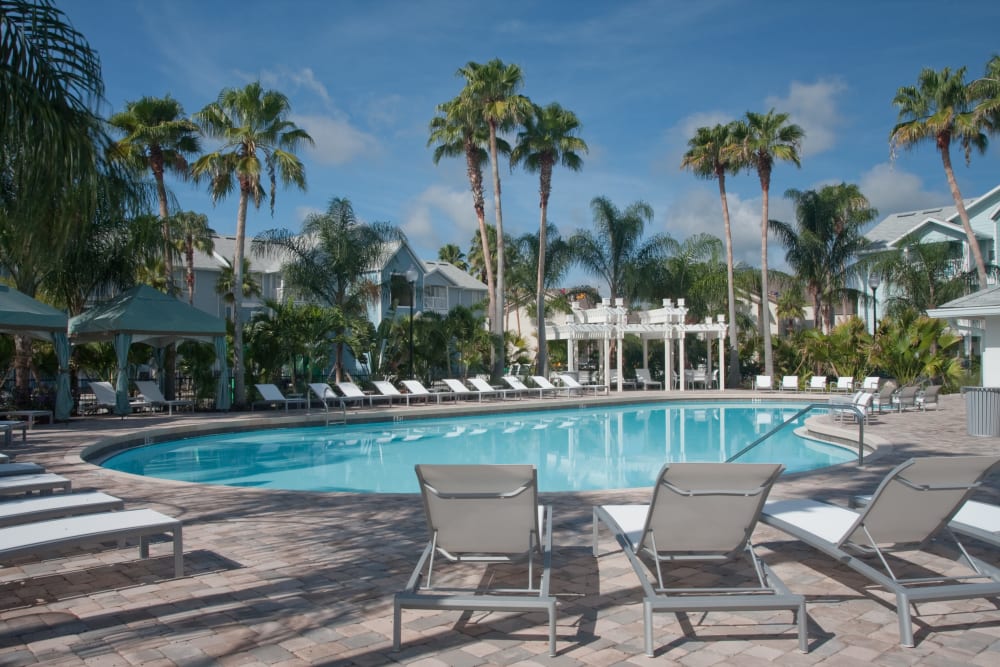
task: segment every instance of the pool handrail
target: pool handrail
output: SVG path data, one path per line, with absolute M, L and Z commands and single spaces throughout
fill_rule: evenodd
M 853 404 L 823 402 L 825 403 L 811 403 L 802 408 L 791 417 L 776 426 L 727 459 L 727 463 L 733 462 L 797 420 L 801 416 L 817 408 L 823 408 L 831 410 L 852 412 L 857 418 L 859 428 L 858 435 L 858 465 L 864 465 L 864 426 L 866 415 L 865 410 Z

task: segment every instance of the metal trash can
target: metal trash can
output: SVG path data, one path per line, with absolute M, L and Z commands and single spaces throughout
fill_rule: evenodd
M 1000 437 L 1000 387 L 962 387 L 961 392 L 965 395 L 967 415 L 967 431 L 969 435 Z

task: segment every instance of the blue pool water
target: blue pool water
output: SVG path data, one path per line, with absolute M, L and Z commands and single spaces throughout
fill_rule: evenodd
M 537 467 L 541 492 L 643 487 L 652 485 L 661 466 L 668 461 L 723 461 L 797 412 L 796 404 L 711 402 L 669 403 L 608 406 L 357 425 L 281 429 L 203 436 L 139 447 L 121 452 L 101 463 L 104 467 L 133 474 L 198 483 L 292 490 L 405 493 L 418 492 L 413 466 L 418 463 L 529 463 Z M 789 472 L 804 471 L 854 460 L 857 452 L 795 436 L 793 427 L 788 427 L 740 459 L 747 462 L 781 462 Z

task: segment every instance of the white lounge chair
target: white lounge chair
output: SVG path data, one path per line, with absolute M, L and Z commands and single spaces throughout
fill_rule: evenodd
M 256 389 L 261 396 L 263 400 L 255 402 L 251 404 L 251 411 L 255 405 L 263 404 L 266 405 L 283 405 L 286 412 L 290 405 L 298 405 L 304 407 L 307 405 L 306 399 L 298 397 L 285 397 L 275 384 L 255 384 Z
M 442 380 L 449 390 L 456 398 L 470 399 L 474 397 L 481 402 L 484 396 L 483 392 L 473 390 L 466 386 L 461 380 L 449 378 Z M 495 395 L 495 392 L 490 391 L 487 395 Z
M 1000 465 L 999 456 L 917 457 L 902 463 L 887 474 L 864 509 L 858 511 L 808 499 L 783 500 L 765 504 L 762 521 L 827 554 L 895 595 L 901 646 L 914 646 L 911 617 L 912 605 L 927 601 L 959 600 L 1000 595 L 1000 570 L 970 555 L 961 544 L 948 524 L 982 480 Z M 933 539 L 942 542 L 951 541 L 957 549 L 959 563 L 969 567 L 969 572 L 958 577 L 952 572 L 928 575 L 925 571 L 919 578 L 898 578 L 885 560 L 888 553 L 900 559 L 899 552 L 920 550 Z M 921 559 L 920 570 L 929 567 Z
M 316 397 L 324 407 L 336 406 L 346 408 L 346 404 L 351 401 L 343 396 L 337 394 L 328 383 L 311 383 L 308 385 L 312 396 Z M 352 401 L 357 402 L 357 397 Z
M 881 379 L 880 377 L 876 376 L 868 376 L 864 378 L 862 385 L 862 390 L 874 392 L 878 391 Z
M 95 396 L 97 409 L 104 408 L 113 413 L 117 407 L 117 394 L 115 389 L 110 382 L 102 381 L 91 381 L 89 384 L 91 390 Z M 138 410 L 149 406 L 148 402 L 140 398 L 129 398 L 129 405 L 132 410 Z M 126 415 L 122 415 L 123 420 Z
M 66 493 L 10 499 L 0 502 L 0 527 L 70 516 L 120 510 L 124 508 L 124 500 L 101 492 L 85 492 L 83 493 Z
M 393 397 L 388 397 L 382 394 L 365 394 L 363 390 L 353 382 L 345 381 L 335 383 L 337 388 L 349 402 L 358 402 L 363 405 L 366 400 L 369 406 L 373 408 L 375 400 L 391 403 Z
M 36 463 L 30 462 L 24 462 L 22 463 L 8 463 L 0 465 L 0 478 L 14 476 L 30 474 L 41 474 L 45 472 L 44 467 Z
M 582 384 L 575 378 L 571 375 L 567 374 L 560 374 L 556 377 L 561 381 L 563 385 L 570 389 L 580 390 L 580 392 L 593 391 L 595 394 L 600 393 L 605 393 L 608 391 L 608 387 L 603 384 Z
M 800 651 L 807 651 L 807 620 L 804 597 L 792 593 L 755 553 L 751 537 L 767 495 L 783 468 L 780 464 L 696 463 L 673 463 L 663 467 L 658 476 L 650 505 L 606 505 L 593 509 L 593 552 L 598 556 L 598 526 L 602 521 L 611 529 L 640 581 L 643 597 L 644 641 L 646 655 L 653 657 L 652 612 L 790 610 L 796 619 Z M 689 571 L 691 562 L 730 562 L 746 556 L 749 571 L 756 575 L 756 585 L 734 588 L 682 586 L 684 580 L 692 576 Z M 674 575 L 676 587 L 666 587 L 664 570 L 672 565 L 684 573 Z M 650 580 L 649 569 L 639 557 L 644 557 L 654 563 L 655 583 Z
M 151 381 L 136 381 L 135 383 L 143 399 L 152 407 L 168 407 L 168 416 L 172 416 L 172 412 L 175 407 L 180 408 L 187 407 L 193 411 L 194 407 L 194 402 L 190 400 L 180 399 L 169 400 L 165 399 L 156 383 Z
M 558 387 L 552 384 L 548 379 L 543 376 L 530 376 L 535 385 L 544 392 L 547 392 L 554 396 L 561 394 L 568 395 L 570 391 L 564 387 Z
M 552 541 L 552 519 L 551 506 L 538 506 L 536 470 L 531 465 L 417 465 L 416 470 L 428 525 L 429 539 L 404 590 L 394 595 L 393 648 L 398 651 L 401 644 L 403 608 L 445 610 L 546 612 L 548 616 L 549 654 L 554 656 L 556 649 L 556 598 L 549 593 Z M 485 583 L 469 588 L 436 588 L 433 581 L 435 556 L 446 562 L 505 563 L 527 559 L 527 586 L 507 588 L 491 593 Z
M 773 391 L 773 384 L 772 377 L 768 375 L 757 375 L 754 384 L 754 389 L 760 391 Z
M 148 509 L 139 509 L 67 517 L 0 528 L 0 559 L 5 562 L 8 558 L 26 555 L 46 554 L 63 548 L 94 545 L 134 538 L 140 538 L 140 557 L 144 559 L 149 556 L 149 536 L 168 533 L 172 536 L 174 559 L 174 577 L 183 577 L 182 521 Z
M 381 395 L 387 397 L 390 404 L 395 400 L 405 401 L 406 405 L 410 405 L 411 394 L 402 394 L 391 382 L 382 380 L 375 380 L 371 383 Z M 425 402 L 428 400 L 424 397 Z
M 782 377 L 782 380 L 780 388 L 781 391 L 799 392 L 798 375 L 787 375 Z
M 529 387 L 522 382 L 519 378 L 512 376 L 503 376 L 502 379 L 511 389 L 520 395 L 529 394 L 534 394 L 539 398 L 545 397 L 546 391 L 541 387 Z M 554 396 L 554 392 L 550 394 Z
M 430 397 L 434 397 L 437 403 L 440 403 L 443 397 L 455 397 L 449 392 L 433 392 L 429 390 L 418 380 L 403 380 L 401 382 L 406 389 L 409 397 L 424 397 L 429 401 Z
M 641 385 L 643 389 L 647 389 L 651 387 L 654 387 L 658 389 L 662 389 L 663 385 L 661 382 L 652 379 L 649 369 L 642 368 L 635 369 L 637 383 Z M 704 384 L 704 373 L 702 373 L 702 381 Z
M 36 492 L 46 494 L 56 490 L 69 491 L 72 485 L 71 480 L 65 477 L 51 473 L 40 473 L 36 474 L 29 474 L 0 477 L 0 496 L 9 495 L 30 494 Z
M 820 375 L 813 375 L 810 379 L 808 387 L 809 391 L 818 392 L 824 392 L 828 390 L 826 376 Z
M 623 375 L 621 384 L 623 390 L 628 388 L 635 389 L 637 388 L 637 384 L 635 380 L 626 378 Z M 609 383 L 610 387 L 617 389 L 618 383 L 618 374 L 616 370 L 614 370 L 609 373 Z
M 838 376 L 836 384 L 831 387 L 831 391 L 838 392 L 849 393 L 853 392 L 854 381 L 852 376 Z
M 480 392 L 482 396 L 496 396 L 502 399 L 505 399 L 512 395 L 514 398 L 518 398 L 518 392 L 500 388 L 495 388 L 482 378 L 472 377 L 467 380 L 474 391 Z

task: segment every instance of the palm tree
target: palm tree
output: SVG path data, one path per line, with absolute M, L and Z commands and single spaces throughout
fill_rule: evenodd
M 728 314 L 729 320 L 729 364 L 727 386 L 736 388 L 740 383 L 740 370 L 737 350 L 738 340 L 734 277 L 734 263 L 730 217 L 726 192 L 726 175 L 738 172 L 737 164 L 731 155 L 734 146 L 738 146 L 741 138 L 735 135 L 739 125 L 734 122 L 727 125 L 718 124 L 713 127 L 700 127 L 688 142 L 689 149 L 682 159 L 681 168 L 691 169 L 698 177 L 717 180 L 722 208 L 726 249 Z
M 892 103 L 898 108 L 898 119 L 890 134 L 890 148 L 893 156 L 897 147 L 911 149 L 926 139 L 932 139 L 940 153 L 947 180 L 976 266 L 980 289 L 987 287 L 987 272 L 979 242 L 972 227 L 951 163 L 950 149 L 953 139 L 962 146 L 968 164 L 973 147 L 982 154 L 987 149 L 988 139 L 982 130 L 985 125 L 984 116 L 975 112 L 973 107 L 974 99 L 964 79 L 966 68 L 962 67 L 953 72 L 947 67 L 939 71 L 926 67 L 919 73 L 916 86 L 904 86 L 898 89 Z
M 459 96 L 459 106 L 469 109 L 487 124 L 489 131 L 489 154 L 492 171 L 497 234 L 496 320 L 493 332 L 499 347 L 492 370 L 495 377 L 501 375 L 504 362 L 503 348 L 505 287 L 504 282 L 504 237 L 498 157 L 500 151 L 497 136 L 499 131 L 508 129 L 528 116 L 532 108 L 530 100 L 517 92 L 523 85 L 523 75 L 519 65 L 506 65 L 499 59 L 494 59 L 484 64 L 470 62 L 456 73 L 465 78 L 466 84 Z
M 438 252 L 438 260 L 447 262 L 464 271 L 468 271 L 469 267 L 464 254 L 458 245 L 449 243 L 441 247 Z
M 215 231 L 208 226 L 208 219 L 206 215 L 188 211 L 175 213 L 171 226 L 174 233 L 174 248 L 184 255 L 186 268 L 185 273 L 185 280 L 188 292 L 189 304 L 193 305 L 195 287 L 194 254 L 196 250 L 207 254 L 213 252 Z
M 307 216 L 299 236 L 287 230 L 268 230 L 254 239 L 252 247 L 257 251 L 279 255 L 287 258 L 282 268 L 286 280 L 294 289 L 321 302 L 339 312 L 341 318 L 333 328 L 336 342 L 335 371 L 337 382 L 343 378 L 344 349 L 349 329 L 359 329 L 356 322 L 367 322 L 366 306 L 378 298 L 381 288 L 368 277 L 391 242 L 404 240 L 403 234 L 393 225 L 386 223 L 362 223 L 357 220 L 350 201 L 343 198 L 332 198 L 326 212 Z
M 769 221 L 770 231 L 776 234 L 786 249 L 786 260 L 806 286 L 813 300 L 815 326 L 826 332 L 832 331 L 835 323 L 835 300 L 845 298 L 854 260 L 869 245 L 862 232 L 863 227 L 879 215 L 855 184 L 843 184 L 827 186 L 818 191 L 801 191 L 790 189 L 784 195 L 795 203 L 796 226 L 775 220 Z
M 581 124 L 576 116 L 555 102 L 545 107 L 534 105 L 532 114 L 524 118 L 522 130 L 518 133 L 517 144 L 512 154 L 512 165 L 522 163 L 530 173 L 539 173 L 540 215 L 538 239 L 539 246 L 536 285 L 536 312 L 538 352 L 536 373 L 547 377 L 547 349 L 545 335 L 545 297 L 547 208 L 552 186 L 552 170 L 557 163 L 574 171 L 580 171 L 583 161 L 579 154 L 588 150 L 587 144 L 575 134 Z
M 258 297 L 262 295 L 260 283 L 256 280 L 251 271 L 251 264 L 249 258 L 243 257 L 241 271 L 237 272 L 231 262 L 222 267 L 217 278 L 215 288 L 216 293 L 222 296 L 225 303 L 232 305 L 236 303 L 235 284 L 237 273 L 242 277 L 240 291 L 243 297 Z
M 171 232 L 167 193 L 164 181 L 165 170 L 170 170 L 185 179 L 188 174 L 188 163 L 185 155 L 200 152 L 199 129 L 195 123 L 186 117 L 180 103 L 168 95 L 163 98 L 145 97 L 133 102 L 127 102 L 125 111 L 112 115 L 108 122 L 126 135 L 116 145 L 116 153 L 126 164 L 140 172 L 151 169 L 156 184 L 162 230 L 163 251 L 168 293 L 174 294 L 173 267 L 173 236 Z
M 975 111 L 979 119 L 983 121 L 986 128 L 994 134 L 1000 131 L 1000 55 L 995 55 L 987 62 L 985 76 L 970 83 L 970 91 L 978 102 Z
M 761 247 L 761 293 L 762 305 L 765 315 L 760 324 L 764 351 L 765 375 L 773 375 L 773 355 L 770 335 L 769 300 L 767 243 L 769 212 L 769 192 L 773 167 L 776 160 L 789 161 L 800 167 L 799 148 L 805 133 L 800 126 L 788 123 L 789 113 L 776 113 L 772 108 L 767 114 L 747 112 L 737 129 L 742 142 L 732 150 L 739 165 L 754 169 L 758 174 L 762 192 Z
M 217 150 L 200 157 L 192 167 L 192 175 L 196 178 L 209 177 L 212 199 L 217 201 L 228 196 L 238 184 L 239 193 L 234 263 L 235 273 L 233 282 L 234 306 L 233 314 L 234 334 L 234 403 L 240 406 L 246 403 L 241 316 L 245 236 L 247 208 L 250 201 L 258 209 L 266 193 L 262 177 L 264 173 L 268 176 L 270 207 L 273 215 L 277 181 L 279 177 L 285 186 L 294 185 L 305 191 L 306 186 L 304 166 L 294 152 L 302 143 L 314 144 L 312 138 L 289 120 L 290 106 L 286 96 L 276 91 L 263 89 L 259 81 L 240 89 L 232 88 L 222 90 L 216 102 L 209 104 L 195 116 L 207 135 L 221 140 L 222 144 Z

